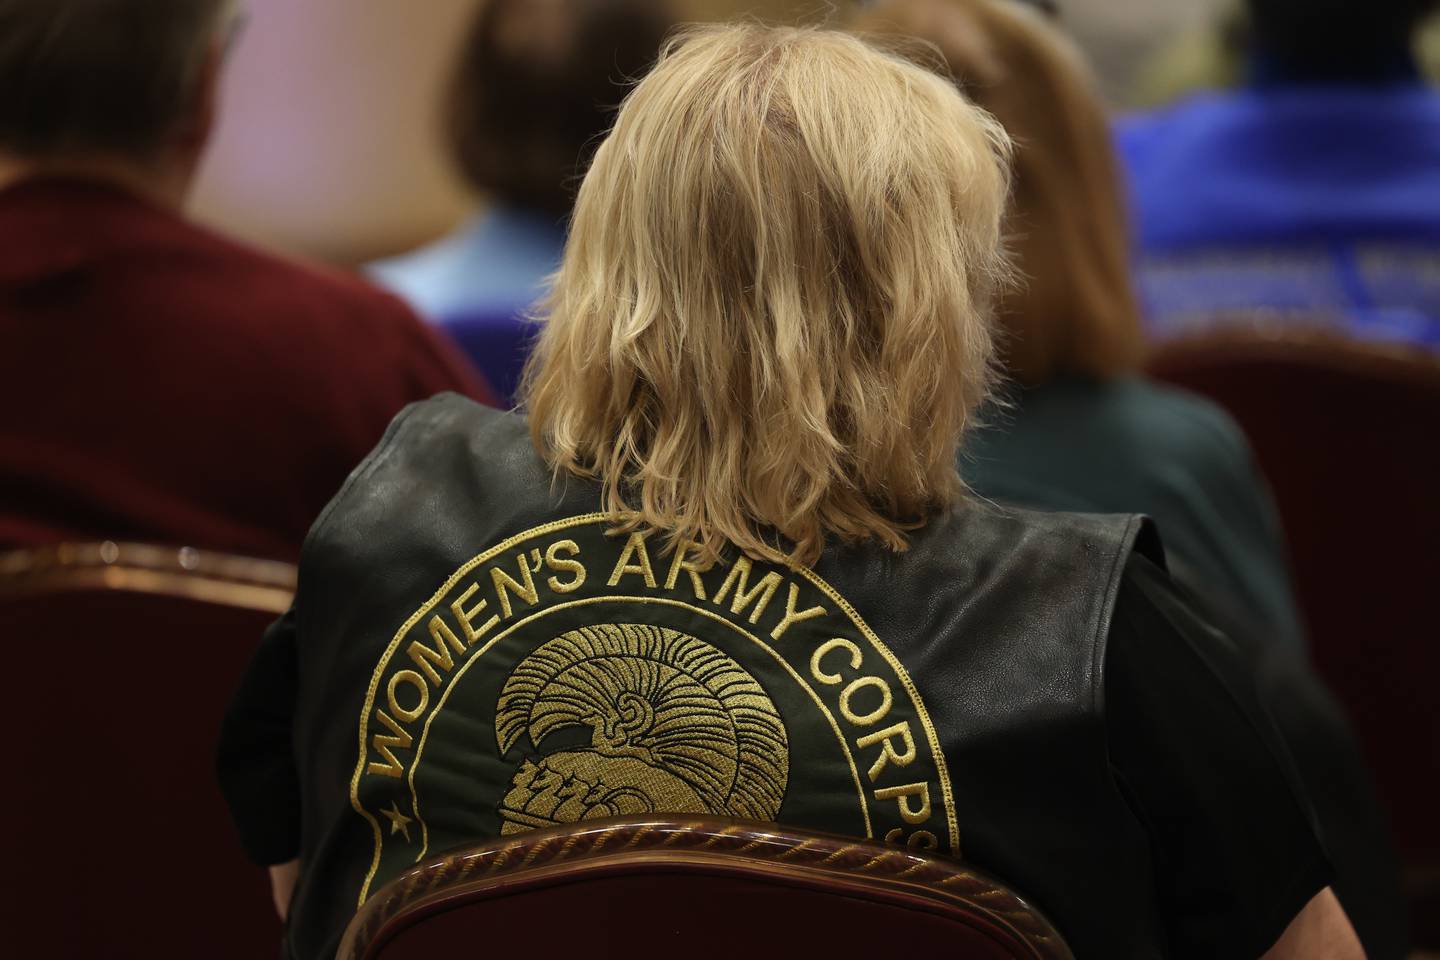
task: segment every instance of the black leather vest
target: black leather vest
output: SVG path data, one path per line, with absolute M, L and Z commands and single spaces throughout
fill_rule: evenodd
M 1110 777 L 1102 710 L 1105 639 L 1120 577 L 1144 522 L 1139 518 L 1026 513 L 973 502 L 917 531 L 904 555 L 873 548 L 830 549 L 813 569 L 791 569 L 731 556 L 707 570 L 690 549 L 666 551 L 658 538 L 618 532 L 600 514 L 597 488 L 578 481 L 554 481 L 533 451 L 524 421 L 449 394 L 407 409 L 317 522 L 304 549 L 297 606 L 300 683 L 295 744 L 304 797 L 303 878 L 289 932 L 294 955 L 326 956 L 359 901 L 418 859 L 471 839 L 597 816 L 664 811 L 766 819 L 959 854 L 1000 876 L 1048 911 L 1081 956 L 1158 957 L 1147 838 Z

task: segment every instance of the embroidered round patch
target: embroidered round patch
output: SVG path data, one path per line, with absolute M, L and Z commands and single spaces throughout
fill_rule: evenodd
M 899 661 L 841 596 L 811 571 L 738 558 L 707 566 L 690 545 L 664 555 L 640 533 L 614 535 L 608 517 L 596 514 L 557 521 L 512 537 L 463 565 L 398 631 L 375 668 L 359 722 L 359 756 L 351 786 L 351 805 L 370 823 L 375 853 L 359 898 L 430 853 L 481 838 L 618 814 L 695 813 L 768 821 L 959 853 L 950 781 L 929 715 Z

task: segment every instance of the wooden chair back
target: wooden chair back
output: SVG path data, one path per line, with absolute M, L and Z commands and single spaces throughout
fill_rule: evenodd
M 1163 345 L 1149 364 L 1152 376 L 1206 396 L 1223 406 L 1243 427 L 1276 494 L 1316 665 L 1351 716 L 1392 817 L 1403 858 L 1440 866 L 1440 819 L 1434 812 L 1440 791 L 1440 630 L 1435 591 L 1440 581 L 1440 361 L 1434 354 L 1310 334 L 1258 330 L 1217 334 Z
M 290 565 L 183 549 L 99 542 L 0 555 L 0 636 L 10 661 L 6 788 L 0 791 L 0 854 L 11 877 L 0 907 L 8 947 L 15 956 L 257 958 L 277 955 L 281 939 L 264 872 L 245 860 L 216 784 L 213 759 L 222 715 L 265 626 L 288 606 L 296 578 Z
M 717 819 L 649 817 L 594 821 L 502 837 L 443 855 L 416 866 L 378 891 L 348 926 L 338 960 L 410 960 L 484 952 L 505 955 L 666 960 L 680 956 L 700 960 L 921 955 L 958 960 L 1060 960 L 1072 957 L 1061 936 L 1034 908 L 998 882 L 957 862 L 867 841 L 825 835 L 769 824 Z

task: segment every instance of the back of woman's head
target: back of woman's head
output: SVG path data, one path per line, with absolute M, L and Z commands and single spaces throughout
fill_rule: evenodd
M 527 373 L 525 395 L 536 445 L 556 470 L 601 479 L 608 509 L 626 522 L 714 552 L 728 542 L 755 555 L 812 561 L 828 534 L 904 549 L 904 531 L 959 496 L 954 454 L 961 432 L 989 389 L 992 348 L 987 316 L 995 281 L 1003 269 L 999 230 L 1006 196 L 1006 138 L 998 126 L 935 75 L 838 32 L 743 25 L 697 29 L 672 41 L 654 71 L 631 92 L 581 187 L 565 257 L 544 311 L 545 325 Z
M 1011 0 L 881 0 L 860 16 L 854 27 L 863 33 L 928 41 L 942 53 L 952 79 L 1003 125 L 1016 144 L 1014 193 L 1009 227 L 1015 261 L 1022 278 L 997 309 L 1003 364 L 1012 377 L 1034 386 L 1064 374 L 1106 378 L 1134 370 L 1141 363 L 1143 336 L 1129 271 L 1127 232 L 1119 177 L 1104 109 L 1082 56 L 1036 10 Z

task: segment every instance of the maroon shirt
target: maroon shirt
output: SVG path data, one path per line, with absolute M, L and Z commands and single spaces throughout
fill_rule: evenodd
M 0 550 L 77 539 L 135 540 L 178 544 L 293 560 L 312 521 L 404 405 L 449 389 L 491 403 L 494 396 L 454 349 L 399 301 L 347 275 L 279 260 L 216 235 L 119 188 L 93 182 L 30 180 L 0 191 Z

